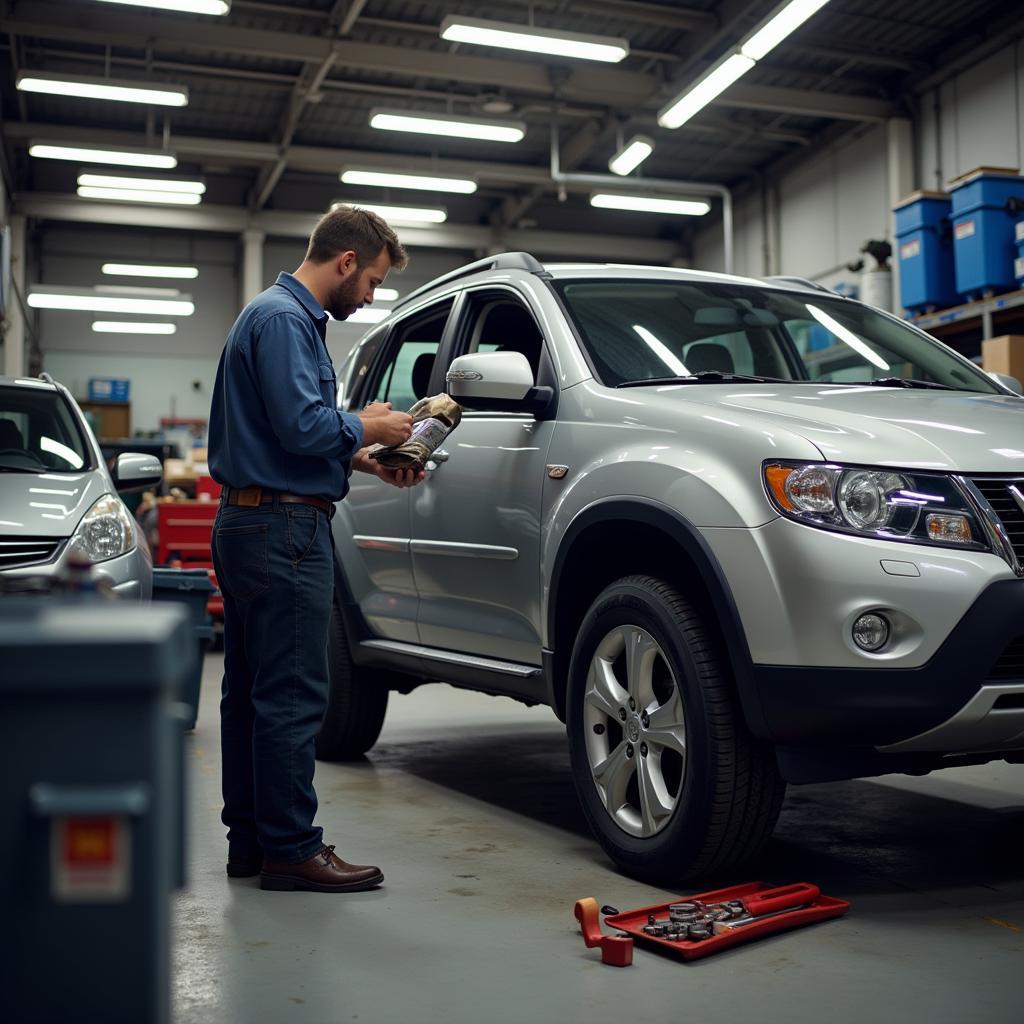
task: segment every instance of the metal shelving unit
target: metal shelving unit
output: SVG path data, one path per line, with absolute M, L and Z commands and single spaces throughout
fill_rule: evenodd
M 1015 310 L 1020 310 L 1019 319 L 1024 320 L 1024 290 L 1018 290 L 914 317 L 911 322 L 922 329 L 939 336 L 945 333 L 959 333 L 951 328 L 970 328 L 975 320 L 980 324 L 982 340 L 995 336 L 993 319 L 1002 314 L 1008 314 Z M 1019 316 L 1011 316 L 1006 318 L 1016 322 Z

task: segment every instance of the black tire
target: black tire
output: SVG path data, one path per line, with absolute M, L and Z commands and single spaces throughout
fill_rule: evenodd
M 384 683 L 353 662 L 340 611 L 336 602 L 332 610 L 329 632 L 328 653 L 330 687 L 328 705 L 316 742 L 317 759 L 332 761 L 355 759 L 366 753 L 376 742 L 382 729 L 388 702 L 389 691 Z
M 772 747 L 751 738 L 742 717 L 728 662 L 697 610 L 675 587 L 650 576 L 631 576 L 612 583 L 596 598 L 580 626 L 572 656 L 568 685 L 567 724 L 573 776 L 585 816 L 607 854 L 624 872 L 650 881 L 677 882 L 724 873 L 755 857 L 773 832 L 785 792 L 785 784 L 778 772 Z M 611 816 L 597 788 L 587 749 L 584 699 L 591 662 L 603 640 L 621 626 L 639 627 L 655 640 L 668 671 L 661 684 L 671 689 L 674 678 L 685 714 L 686 757 L 680 757 L 675 806 L 660 829 L 647 837 L 631 834 Z M 614 723 L 588 727 L 600 736 L 607 727 L 610 748 Z M 627 743 L 626 725 L 614 743 Z

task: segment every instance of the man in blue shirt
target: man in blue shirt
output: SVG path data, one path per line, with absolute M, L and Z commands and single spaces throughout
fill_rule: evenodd
M 334 555 L 329 522 L 335 503 L 346 495 L 350 470 L 369 472 L 398 487 L 414 486 L 425 474 L 389 469 L 366 457 L 366 446 L 399 444 L 411 435 L 412 417 L 377 402 L 355 415 L 336 408 L 336 377 L 325 342 L 328 314 L 341 321 L 372 299 L 391 268 L 403 270 L 408 256 L 385 220 L 369 211 L 342 206 L 323 217 L 313 232 L 305 260 L 293 274 L 286 273 L 245 307 L 229 334 L 218 368 L 211 409 L 208 450 L 211 474 L 224 487 L 213 534 L 213 561 L 224 600 L 225 669 L 221 705 L 223 820 L 228 829 L 228 876 L 261 876 L 262 888 L 335 892 L 373 888 L 384 880 L 379 867 L 348 864 L 322 842 L 322 830 L 312 824 L 318 804 L 313 786 L 315 742 L 328 700 L 327 637 L 334 590 Z

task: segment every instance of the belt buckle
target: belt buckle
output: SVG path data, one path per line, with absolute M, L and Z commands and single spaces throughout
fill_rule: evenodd
M 248 507 L 258 507 L 262 501 L 262 488 L 258 487 L 251 487 L 236 490 L 233 496 L 234 502 L 237 506 Z

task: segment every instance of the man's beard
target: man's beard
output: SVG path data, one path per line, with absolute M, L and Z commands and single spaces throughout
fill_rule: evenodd
M 357 271 L 352 278 L 341 283 L 330 293 L 325 308 L 335 320 L 344 320 L 362 305 Z

